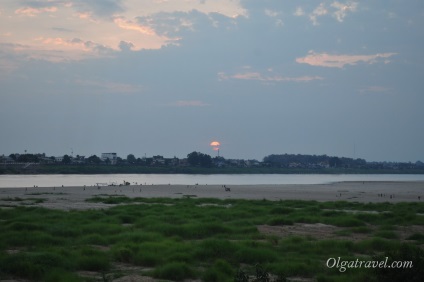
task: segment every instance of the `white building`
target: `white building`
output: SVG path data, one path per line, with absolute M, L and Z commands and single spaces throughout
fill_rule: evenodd
M 102 161 L 106 161 L 108 158 L 110 162 L 110 164 L 115 165 L 117 162 L 117 154 L 115 153 L 102 153 L 101 155 L 101 159 Z

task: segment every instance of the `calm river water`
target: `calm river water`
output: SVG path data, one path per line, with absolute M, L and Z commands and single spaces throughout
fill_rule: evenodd
M 126 181 L 132 184 L 141 184 L 145 185 L 158 184 L 173 184 L 192 185 L 196 184 L 203 185 L 217 185 L 230 184 L 234 185 L 259 184 L 323 184 L 335 182 L 350 181 L 424 181 L 424 174 L 338 174 L 260 174 L 226 174 L 204 175 L 182 174 L 97 174 L 93 175 L 0 175 L 0 188 L 17 187 L 32 187 L 35 185 L 40 187 L 67 186 L 81 186 L 85 185 L 89 186 L 98 184 L 105 185 L 113 183 L 120 184 Z

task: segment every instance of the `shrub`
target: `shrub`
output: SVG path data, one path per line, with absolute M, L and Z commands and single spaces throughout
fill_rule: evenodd
M 272 209 L 271 209 L 270 213 L 273 214 L 281 215 L 284 214 L 289 214 L 293 212 L 293 209 L 292 208 L 282 207 L 277 207 Z
M 44 275 L 43 280 L 45 282 L 55 282 L 59 281 L 64 282 L 77 282 L 81 281 L 81 278 L 76 275 L 76 274 L 64 271 L 64 270 L 55 269 L 49 272 Z
M 188 264 L 179 262 L 173 262 L 160 266 L 155 269 L 153 273 L 154 277 L 162 279 L 167 279 L 177 281 L 182 281 L 185 279 L 193 278 L 195 277 L 195 273 L 194 271 Z
M 153 267 L 161 264 L 162 260 L 162 256 L 160 253 L 152 252 L 146 252 L 142 250 L 140 251 L 134 255 L 134 263 L 138 265 L 149 267 Z
M 220 260 L 215 261 L 214 265 L 206 270 L 203 274 L 202 279 L 202 281 L 209 282 L 218 282 L 233 281 L 234 273 L 233 269 L 229 263 L 224 260 L 218 259 Z
M 65 258 L 57 254 L 49 252 L 43 252 L 39 253 L 19 253 L 14 255 L 4 256 L 0 258 L 0 271 L 6 273 L 20 277 L 34 279 L 41 279 L 45 273 L 54 268 L 62 268 L 66 269 L 72 267 L 72 264 Z
M 271 218 L 268 222 L 268 224 L 272 226 L 283 225 L 293 225 L 294 223 L 293 221 L 284 217 L 273 217 L 275 218 Z
M 347 217 L 343 217 L 329 218 L 327 222 L 336 226 L 343 227 L 355 227 L 362 226 L 366 225 L 361 221 L 355 218 L 346 216 Z
M 388 239 L 397 239 L 398 237 L 398 236 L 395 232 L 391 231 L 384 230 L 380 231 L 379 231 L 375 233 L 376 238 L 377 237 L 380 237 Z
M 84 248 L 77 254 L 77 258 L 76 258 L 78 266 L 78 268 L 82 270 L 93 271 L 105 271 L 109 269 L 110 267 L 110 260 L 107 254 L 104 253 L 97 250 L 92 249 L 88 248 Z
M 356 233 L 360 233 L 367 234 L 372 232 L 372 229 L 368 228 L 370 227 L 363 226 L 359 226 L 361 227 L 356 227 L 349 229 L 353 232 Z
M 395 282 L 397 281 L 401 282 L 405 281 L 414 282 L 422 281 L 424 274 L 424 251 L 417 247 L 411 245 L 403 244 L 398 249 L 390 251 L 386 251 L 383 255 L 376 256 L 372 259 L 379 261 L 383 261 L 388 258 L 388 265 L 395 261 L 400 262 L 412 262 L 412 267 L 398 268 L 393 267 L 391 268 L 378 268 L 372 269 L 377 276 L 378 281 L 391 281 Z
M 252 264 L 268 262 L 272 262 L 276 260 L 277 256 L 275 252 L 271 250 L 264 248 L 259 248 L 245 246 L 243 247 L 242 247 L 237 251 L 235 255 L 237 259 L 237 261 L 244 263 Z
M 212 260 L 221 258 L 222 259 L 231 260 L 236 252 L 237 248 L 235 244 L 227 240 L 217 239 L 206 239 L 199 244 L 196 249 L 195 253 L 195 257 L 201 260 Z
M 112 252 L 114 260 L 121 262 L 128 263 L 129 263 L 133 262 L 134 254 L 132 250 L 130 248 L 126 247 L 119 247 L 115 249 L 114 248 Z
M 413 234 L 406 239 L 411 240 L 415 240 L 421 242 L 423 242 L 424 240 L 424 234 L 420 233 L 415 233 Z

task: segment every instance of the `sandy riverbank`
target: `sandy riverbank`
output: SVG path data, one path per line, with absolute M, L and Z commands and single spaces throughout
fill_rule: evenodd
M 339 201 L 339 200 L 357 202 L 405 202 L 424 201 L 424 182 L 340 182 L 340 183 L 312 185 L 226 185 L 232 191 L 227 191 L 220 185 L 199 185 L 195 186 L 179 185 L 149 185 L 111 186 L 97 187 L 93 186 L 81 187 L 54 187 L 0 188 L 0 207 L 27 205 L 35 205 L 49 208 L 69 210 L 74 209 L 86 209 L 110 207 L 111 206 L 99 203 L 89 203 L 84 200 L 97 196 L 120 195 L 128 197 L 141 197 L 152 198 L 157 197 L 180 198 L 189 196 L 195 198 L 243 199 L 294 200 Z

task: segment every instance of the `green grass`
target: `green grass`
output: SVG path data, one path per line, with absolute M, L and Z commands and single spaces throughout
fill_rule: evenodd
M 386 252 L 396 253 L 403 247 L 397 234 L 397 225 L 423 225 L 422 216 L 416 216 L 424 210 L 424 203 L 368 204 L 340 202 L 290 201 L 265 201 L 201 199 L 189 198 L 171 199 L 161 198 L 155 199 L 116 197 L 107 197 L 99 195 L 89 201 L 122 204 L 104 210 L 63 211 L 32 207 L 20 207 L 0 209 L 0 280 L 13 279 L 34 279 L 40 281 L 88 281 L 77 275 L 77 271 L 92 271 L 101 275 L 125 274 L 116 269 L 116 263 L 123 263 L 138 267 L 152 269 L 143 273 L 159 279 L 178 281 L 186 279 L 199 279 L 203 281 L 233 281 L 238 269 L 242 268 L 251 275 L 255 275 L 255 266 L 261 265 L 266 272 L 273 275 L 306 277 L 322 281 L 349 281 L 362 280 L 377 281 L 379 274 L 368 269 L 356 269 L 343 273 L 327 268 L 323 262 L 332 257 L 355 258 L 359 255 L 365 259 L 371 259 L 374 255 Z M 338 226 L 339 230 L 335 235 L 346 236 L 362 235 L 365 239 L 358 241 L 343 239 L 322 239 L 311 236 L 290 235 L 283 237 L 273 234 L 268 235 L 259 233 L 257 225 L 270 225 L 276 228 L 291 227 L 304 223 L 321 223 Z M 422 234 L 416 233 L 409 236 L 408 249 L 417 250 L 424 240 Z

